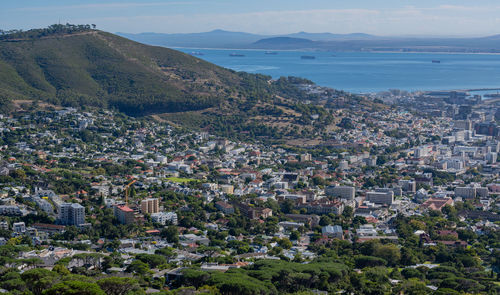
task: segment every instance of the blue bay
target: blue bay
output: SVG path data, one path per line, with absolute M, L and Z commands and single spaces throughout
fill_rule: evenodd
M 416 90 L 444 90 L 486 88 L 500 88 L 500 55 L 488 54 L 454 54 L 432 53 L 383 53 L 361 52 L 341 52 L 337 53 L 325 52 L 273 51 L 277 54 L 267 54 L 260 50 L 233 50 L 180 48 L 182 52 L 200 54 L 198 57 L 221 66 L 238 71 L 271 75 L 274 79 L 283 76 L 294 76 L 307 78 L 320 85 L 357 93 L 385 91 L 389 89 Z M 300 59 L 304 55 L 316 57 L 314 59 Z M 230 56 L 233 52 L 245 56 Z

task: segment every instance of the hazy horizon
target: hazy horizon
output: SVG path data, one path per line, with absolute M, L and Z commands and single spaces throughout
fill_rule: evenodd
M 381 36 L 417 36 L 458 37 L 485 36 L 498 34 L 500 5 L 497 1 L 489 0 L 468 1 L 462 0 L 438 0 L 404 1 L 388 0 L 375 3 L 371 0 L 344 1 L 328 0 L 313 0 L 306 3 L 297 0 L 253 1 L 233 1 L 225 0 L 203 1 L 199 0 L 187 1 L 159 0 L 144 1 L 132 0 L 120 1 L 116 0 L 96 1 L 67 0 L 67 1 L 48 0 L 41 3 L 37 0 L 27 0 L 22 2 L 9 1 L 3 5 L 0 15 L 0 28 L 5 30 L 14 29 L 25 29 L 44 27 L 56 23 L 96 24 L 99 29 L 112 32 L 140 33 L 145 32 L 168 33 L 195 33 L 211 31 L 216 29 L 265 35 L 281 35 L 299 32 L 320 33 L 330 32 L 336 34 L 364 33 Z
M 125 31 L 116 31 L 111 33 L 122 34 L 132 34 L 136 35 L 143 34 L 168 34 L 172 35 L 179 34 L 202 34 L 209 33 L 217 31 L 222 31 L 234 33 L 250 34 L 254 35 L 267 36 L 281 36 L 297 34 L 305 33 L 306 34 L 321 34 L 344 35 L 349 35 L 362 34 L 379 37 L 403 37 L 426 38 L 460 38 L 465 37 L 469 38 L 478 37 L 485 37 L 497 35 L 500 35 L 500 31 L 496 33 L 486 34 L 476 34 L 462 35 L 442 34 L 443 35 L 435 34 L 434 35 L 428 34 L 407 34 L 391 35 L 371 34 L 363 32 L 354 32 L 342 33 L 322 31 L 315 32 L 305 31 L 293 31 L 284 33 L 276 34 L 264 34 L 254 33 L 243 31 L 237 31 L 222 29 L 214 29 L 210 30 L 182 33 L 175 32 L 169 33 L 153 31 L 145 31 L 133 33 Z

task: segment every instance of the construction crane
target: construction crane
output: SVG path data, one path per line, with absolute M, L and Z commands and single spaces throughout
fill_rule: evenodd
M 129 191 L 130 186 L 134 184 L 134 183 L 138 180 L 134 179 L 131 181 L 125 186 L 125 201 L 126 205 L 128 205 Z

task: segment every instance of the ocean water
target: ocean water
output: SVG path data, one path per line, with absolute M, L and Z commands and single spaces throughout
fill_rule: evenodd
M 453 54 L 431 53 L 408 53 L 324 52 L 276 51 L 276 55 L 265 54 L 263 50 L 229 50 L 177 48 L 186 53 L 202 53 L 197 57 L 230 69 L 255 73 L 267 74 L 275 78 L 282 76 L 295 76 L 307 78 L 320 85 L 348 91 L 355 93 L 362 93 L 384 91 L 390 89 L 399 89 L 412 91 L 419 90 L 454 90 L 488 88 L 500 88 L 500 55 L 490 54 Z M 300 59 L 304 55 L 315 56 L 315 59 Z M 231 52 L 245 55 L 242 57 L 230 56 Z M 432 63 L 437 59 L 441 63 Z

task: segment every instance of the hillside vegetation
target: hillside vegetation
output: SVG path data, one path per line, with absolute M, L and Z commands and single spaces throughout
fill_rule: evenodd
M 285 142 L 290 139 L 305 138 L 312 139 L 336 122 L 328 109 L 320 105 L 306 103 L 318 98 L 303 91 L 297 85 L 314 83 L 304 79 L 290 77 L 272 80 L 270 76 L 242 73 L 223 68 L 181 52 L 162 47 L 144 45 L 119 36 L 93 29 L 88 25 L 71 25 L 67 24 L 26 31 L 0 32 L 0 107 L 5 111 L 12 107 L 12 101 L 40 101 L 54 105 L 85 107 L 113 108 L 132 116 L 160 115 L 155 117 L 186 127 L 203 129 L 219 135 L 241 139 L 266 139 Z M 353 103 L 358 103 L 363 99 L 340 91 L 339 95 L 351 97 Z
M 156 113 L 199 110 L 219 105 L 225 97 L 246 95 L 245 90 L 254 86 L 259 90 L 258 84 L 267 85 L 267 78 L 256 76 L 248 77 L 214 65 L 183 53 L 165 48 L 149 46 L 134 42 L 112 34 L 84 27 L 78 30 L 71 30 L 64 26 L 59 27 L 55 26 L 48 29 L 8 34 L 0 37 L 0 96 L 4 104 L 10 99 L 39 99 L 56 104 L 71 106 L 86 105 L 105 107 L 114 107 L 130 115 L 143 115 Z

